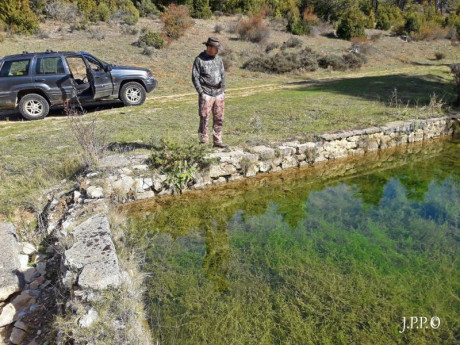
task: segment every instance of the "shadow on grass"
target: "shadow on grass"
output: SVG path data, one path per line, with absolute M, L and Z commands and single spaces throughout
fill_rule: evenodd
M 327 81 L 312 85 L 309 81 L 302 87 L 293 89 L 299 91 L 313 91 L 326 92 L 347 95 L 373 101 L 377 101 L 388 104 L 390 99 L 395 97 L 395 90 L 399 102 L 413 106 L 417 105 L 421 106 L 429 104 L 431 96 L 435 93 L 438 97 L 442 98 L 443 102 L 452 105 L 456 98 L 454 90 L 454 84 L 447 79 L 449 73 L 446 72 L 446 76 L 440 76 L 431 74 L 414 76 L 402 74 L 379 76 L 371 76 L 358 78 L 344 79 L 333 81 Z
M 122 102 L 118 101 L 106 101 L 108 102 L 87 103 L 82 106 L 86 113 L 94 113 L 100 111 L 107 110 L 115 108 L 123 108 L 124 106 Z M 10 121 L 15 122 L 26 121 L 17 110 L 2 110 L 0 113 L 0 122 Z M 67 116 L 67 115 L 63 107 L 60 106 L 51 108 L 49 113 L 46 118 L 59 118 Z

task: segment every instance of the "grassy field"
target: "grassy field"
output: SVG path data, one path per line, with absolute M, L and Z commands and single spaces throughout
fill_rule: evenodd
M 131 108 L 109 105 L 91 109 L 85 119 L 96 117 L 100 135 L 106 137 L 106 142 L 132 142 L 148 144 L 163 137 L 180 141 L 197 140 L 197 98 L 190 80 L 190 72 L 194 57 L 204 48 L 201 44 L 209 34 L 217 36 L 232 50 L 233 65 L 228 71 L 228 86 L 224 140 L 232 146 L 285 141 L 293 138 L 308 139 L 321 132 L 375 125 L 394 120 L 439 116 L 442 112 L 440 106 L 454 101 L 452 78 L 447 65 L 460 57 L 459 47 L 451 46 L 448 40 L 408 43 L 384 33 L 378 41 L 368 43 L 371 47 L 368 57 L 369 63 L 358 71 L 334 72 L 319 70 L 315 72 L 277 75 L 250 72 L 239 68 L 249 57 L 264 54 L 264 46 L 238 40 L 235 34 L 224 31 L 220 34 L 213 33 L 214 25 L 218 23 L 230 28 L 236 17 L 225 17 L 206 21 L 197 21 L 184 37 L 150 56 L 141 55 L 142 49 L 132 45 L 137 36 L 124 34 L 118 25 L 101 24 L 84 31 L 69 32 L 69 25 L 61 23 L 43 23 L 40 37 L 8 37 L 0 46 L 0 56 L 25 51 L 41 51 L 48 48 L 56 50 L 87 50 L 106 61 L 122 65 L 146 66 L 152 69 L 160 84 L 141 107 Z M 0 218 L 15 218 L 18 210 L 37 210 L 44 204 L 39 198 L 45 189 L 70 176 L 81 167 L 80 150 L 70 128 L 68 118 L 60 111 L 54 111 L 45 121 L 23 122 L 18 115 L 4 114 L 0 116 Z M 331 53 L 339 54 L 350 49 L 351 42 L 321 36 L 313 37 L 302 37 L 303 44 L 322 54 Z M 285 42 L 291 35 L 273 27 L 268 42 Z M 160 28 L 160 21 L 143 19 L 136 27 Z M 434 52 L 445 52 L 446 58 L 441 61 L 434 60 Z M 94 33 L 103 32 L 104 39 Z

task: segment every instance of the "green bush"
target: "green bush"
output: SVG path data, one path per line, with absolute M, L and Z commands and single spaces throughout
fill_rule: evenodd
M 206 168 L 212 161 L 205 158 L 208 151 L 207 146 L 194 143 L 181 144 L 167 140 L 161 139 L 158 145 L 154 145 L 153 151 L 147 162 L 152 168 L 159 169 L 163 174 L 167 175 L 166 184 L 175 191 L 181 192 L 189 187 L 193 179 L 193 172 Z
M 138 41 L 138 45 L 142 47 L 153 47 L 157 49 L 161 49 L 165 44 L 165 41 L 161 33 L 153 32 L 149 30 L 145 30 L 143 34 L 139 37 Z
M 423 19 L 421 14 L 414 11 L 411 11 L 405 15 L 405 20 L 404 29 L 407 34 L 415 33 L 419 32 L 421 27 L 423 23 Z
M 401 11 L 398 6 L 384 5 L 380 5 L 378 11 L 376 22 L 376 28 L 383 30 L 390 30 L 392 26 L 397 25 L 402 25 L 404 20 Z
M 110 2 L 112 10 L 112 19 L 122 20 L 126 25 L 134 25 L 138 22 L 140 15 L 138 9 L 136 8 L 131 0 L 113 0 Z
M 138 9 L 140 17 L 148 17 L 154 15 L 159 15 L 160 13 L 158 9 L 154 3 L 150 0 L 138 0 L 136 3 L 136 8 Z
M 337 29 L 337 33 L 338 37 L 344 39 L 349 40 L 356 37 L 365 37 L 365 30 L 366 18 L 359 9 L 353 8 L 343 13 L 341 17 Z
M 97 7 L 95 11 L 95 14 L 94 21 L 99 21 L 108 22 L 109 18 L 110 20 L 111 11 L 109 7 L 106 3 L 101 2 Z
M 167 8 L 163 14 L 162 13 L 161 19 L 164 24 L 164 31 L 166 36 L 172 39 L 177 39 L 182 36 L 183 36 L 187 28 L 191 27 L 193 24 L 188 8 L 184 6 L 178 6 L 174 4 L 170 4 Z
M 8 27 L 11 31 L 20 33 L 29 34 L 36 32 L 38 29 L 38 20 L 34 12 L 30 8 L 29 0 L 0 0 L 0 20 L 4 22 Z
M 298 36 L 304 35 L 308 35 L 310 32 L 311 27 L 310 27 L 309 23 L 299 18 L 300 19 L 293 19 L 289 21 L 288 20 L 287 29 L 288 31 L 295 35 L 300 35 Z
M 193 3 L 193 11 L 192 13 L 194 18 L 198 18 L 207 19 L 211 17 L 212 13 L 211 9 L 209 5 L 209 0 L 194 0 Z

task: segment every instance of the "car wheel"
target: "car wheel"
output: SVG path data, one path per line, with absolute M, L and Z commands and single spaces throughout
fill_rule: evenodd
M 146 91 L 144 87 L 140 83 L 134 82 L 128 82 L 122 86 L 120 93 L 120 98 L 125 105 L 130 106 L 135 106 L 140 105 L 144 103 L 146 98 Z
M 20 99 L 19 106 L 19 111 L 23 117 L 29 120 L 33 120 L 42 119 L 48 115 L 49 111 L 49 104 L 46 99 L 42 96 L 38 94 L 27 94 Z

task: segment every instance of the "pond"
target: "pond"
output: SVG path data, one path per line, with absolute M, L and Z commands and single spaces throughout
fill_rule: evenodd
M 440 344 L 460 343 L 460 141 L 438 141 L 425 145 L 417 145 L 325 164 L 285 173 L 270 174 L 236 183 L 132 204 L 125 207 L 130 219 L 129 241 L 146 257 L 142 268 L 147 274 L 145 301 L 153 336 L 162 344 Z

